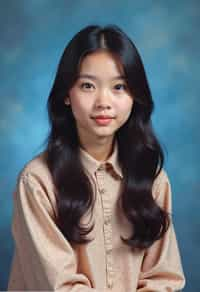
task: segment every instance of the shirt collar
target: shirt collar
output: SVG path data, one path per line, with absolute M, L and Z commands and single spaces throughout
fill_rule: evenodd
M 94 158 L 87 152 L 84 149 L 80 147 L 80 155 L 82 163 L 85 169 L 92 175 L 96 174 L 95 173 L 98 169 L 103 167 L 103 168 L 107 165 L 111 165 L 115 173 L 121 178 L 123 178 L 123 176 L 121 168 L 119 164 L 118 157 L 118 146 L 117 142 L 115 142 L 113 151 L 109 158 L 105 161 L 99 161 Z

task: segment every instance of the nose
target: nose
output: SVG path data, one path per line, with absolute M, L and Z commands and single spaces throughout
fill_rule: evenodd
M 95 104 L 97 109 L 101 109 L 101 110 L 105 109 L 109 109 L 111 108 L 109 94 L 107 91 L 102 89 L 103 90 L 100 90 L 97 96 L 96 100 L 96 104 Z
M 109 105 L 104 104 L 100 104 L 96 106 L 96 108 L 102 110 L 106 109 L 110 109 L 112 107 Z

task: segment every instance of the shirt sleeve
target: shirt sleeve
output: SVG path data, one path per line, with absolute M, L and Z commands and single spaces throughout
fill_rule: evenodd
M 154 243 L 151 247 L 146 250 L 143 261 L 137 289 L 138 292 L 165 292 L 180 291 L 185 285 L 185 278 L 184 276 L 177 242 L 173 222 L 171 216 L 170 217 L 171 222 L 168 230 L 162 238 Z M 159 175 L 159 179 L 157 178 L 156 186 L 153 190 L 153 193 L 158 204 L 164 209 L 171 214 L 172 210 L 171 205 L 172 198 L 171 197 L 171 188 L 169 180 L 166 173 L 163 169 Z
M 63 292 L 105 292 L 110 290 L 97 290 L 91 287 L 91 283 L 85 275 L 77 272 L 77 266 L 78 260 L 72 247 L 57 227 L 53 218 L 53 213 L 52 206 L 45 189 L 37 177 L 27 174 L 19 177 L 14 199 L 14 210 L 12 230 L 19 260 L 27 290 L 43 290 Z

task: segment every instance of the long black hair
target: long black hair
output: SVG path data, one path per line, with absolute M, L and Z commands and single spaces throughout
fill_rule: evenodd
M 154 108 L 152 97 L 141 58 L 131 39 L 116 25 L 109 25 L 102 27 L 98 25 L 89 25 L 77 33 L 65 48 L 58 66 L 57 73 L 47 102 L 49 118 L 51 128 L 47 139 L 46 160 L 56 188 L 56 194 L 58 213 L 57 222 L 58 226 L 65 237 L 70 243 L 86 244 L 91 240 L 87 236 L 94 226 L 82 226 L 80 221 L 83 215 L 94 207 L 95 200 L 89 178 L 85 172 L 80 158 L 79 139 L 74 116 L 70 107 L 64 104 L 65 98 L 77 79 L 80 63 L 85 56 L 102 49 L 110 52 L 119 59 L 124 69 L 128 87 L 134 98 L 134 105 L 131 113 L 126 123 L 115 133 L 118 145 L 118 158 L 123 174 L 123 187 L 120 195 L 123 211 L 133 228 L 133 232 L 130 238 L 121 238 L 123 242 L 133 248 L 142 249 L 147 248 L 164 235 L 170 224 L 169 214 L 158 206 L 152 196 L 152 187 L 155 179 L 161 171 L 164 161 L 163 151 L 153 131 L 151 119 L 151 114 Z

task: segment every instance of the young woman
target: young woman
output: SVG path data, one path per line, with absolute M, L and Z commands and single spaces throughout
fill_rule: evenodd
M 93 25 L 85 28 L 76 34 L 66 47 L 60 61 L 54 83 L 48 99 L 48 110 L 51 127 L 45 150 L 28 162 L 20 173 L 14 197 L 14 209 L 12 230 L 16 247 L 14 255 L 8 289 L 21 291 L 40 290 L 80 292 L 105 291 L 123 292 L 148 291 L 178 291 L 184 287 L 185 281 L 172 220 L 171 194 L 170 183 L 166 172 L 163 168 L 164 154 L 152 128 L 151 117 L 154 105 L 142 62 L 138 52 L 133 43 L 120 28 L 114 25 L 103 27 Z

